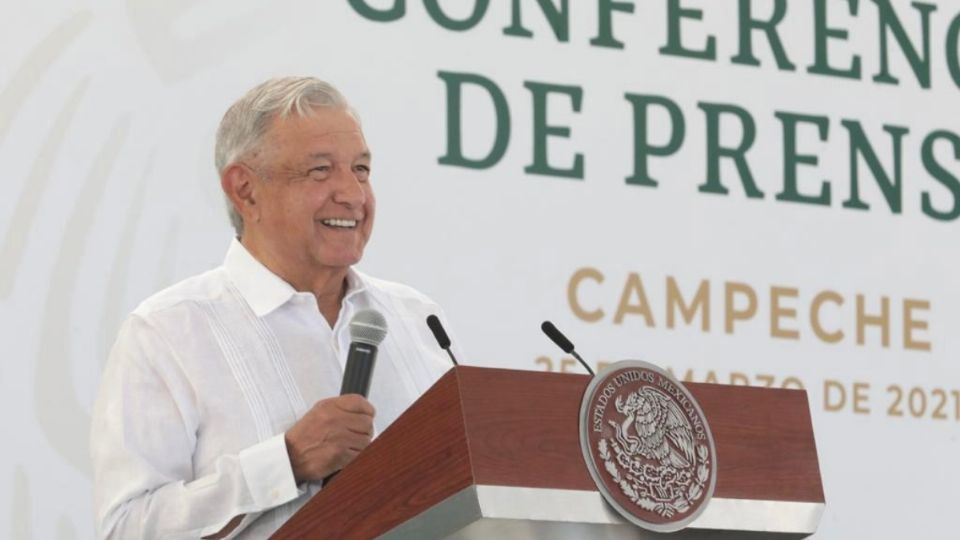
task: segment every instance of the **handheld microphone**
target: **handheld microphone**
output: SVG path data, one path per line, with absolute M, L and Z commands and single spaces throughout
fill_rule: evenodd
M 595 376 L 594 372 L 575 350 L 574 345 L 549 321 L 544 321 L 541 326 L 541 330 L 560 348 L 566 353 L 570 354 L 575 357 L 591 376 Z
M 367 397 L 374 368 L 378 347 L 387 335 L 387 323 L 382 314 L 375 310 L 369 309 L 359 311 L 354 315 L 349 324 L 351 342 L 348 353 L 340 394 L 358 394 Z
M 354 315 L 349 324 L 349 330 L 351 338 L 340 394 L 359 394 L 367 398 L 378 348 L 386 336 L 387 332 L 387 322 L 381 313 L 375 310 L 368 309 L 359 311 Z M 323 479 L 321 486 L 325 486 L 336 476 L 339 471 L 335 471 Z
M 427 324 L 434 336 L 439 346 L 446 351 L 454 365 L 457 367 L 458 363 L 450 348 L 451 346 L 451 341 L 441 323 L 439 319 L 436 315 L 431 314 L 426 319 Z

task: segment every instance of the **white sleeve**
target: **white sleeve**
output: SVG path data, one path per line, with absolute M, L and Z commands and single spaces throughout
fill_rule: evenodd
M 93 413 L 90 447 L 94 471 L 94 498 L 98 536 L 102 538 L 134 539 L 149 538 L 198 538 L 218 532 L 237 515 L 245 518 L 229 537 L 235 536 L 264 511 L 292 500 L 301 493 L 296 487 L 282 433 L 232 455 L 224 455 L 216 460 L 212 473 L 194 478 L 193 460 L 198 422 L 197 404 L 193 389 L 180 370 L 174 351 L 157 331 L 141 318 L 133 315 L 123 324 L 103 375 Z

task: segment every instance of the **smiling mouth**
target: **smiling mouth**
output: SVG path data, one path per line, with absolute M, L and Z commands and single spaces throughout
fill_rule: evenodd
M 319 221 L 324 225 L 331 228 L 340 229 L 352 229 L 356 228 L 357 224 L 357 220 L 349 219 L 324 219 Z

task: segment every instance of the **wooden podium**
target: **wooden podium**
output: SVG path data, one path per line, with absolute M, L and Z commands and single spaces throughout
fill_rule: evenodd
M 703 513 L 687 528 L 677 533 L 653 533 L 629 524 L 604 503 L 584 463 L 578 437 L 579 407 L 589 376 L 459 366 L 449 371 L 329 484 L 293 516 L 272 538 L 278 539 L 371 538 L 621 538 L 803 538 L 816 531 L 825 504 L 806 391 L 689 383 L 685 385 L 697 399 L 713 431 L 717 455 L 717 480 L 714 496 Z

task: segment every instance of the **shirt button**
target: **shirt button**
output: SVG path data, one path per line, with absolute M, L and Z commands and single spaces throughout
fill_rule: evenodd
M 277 500 L 279 497 L 279 492 L 277 489 L 273 489 L 271 492 L 271 497 L 273 500 Z

